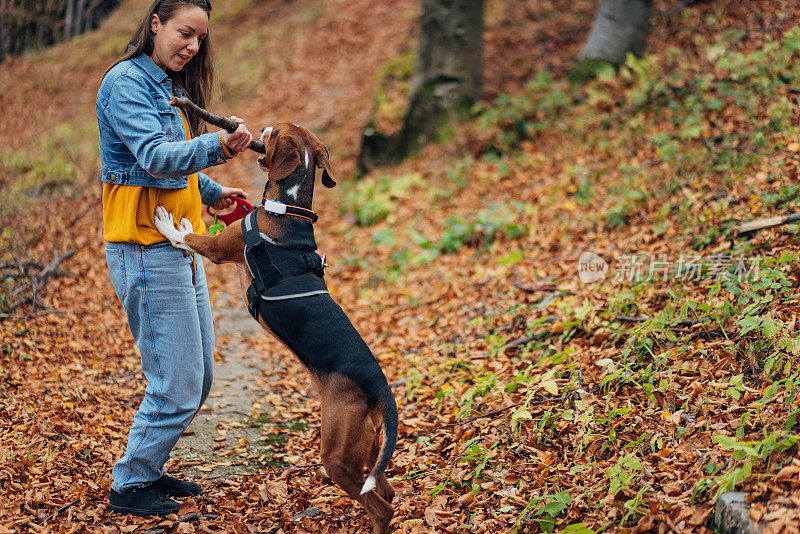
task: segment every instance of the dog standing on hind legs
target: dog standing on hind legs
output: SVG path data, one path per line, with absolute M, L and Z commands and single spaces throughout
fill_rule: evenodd
M 176 247 L 201 254 L 215 263 L 235 262 L 251 315 L 268 331 L 291 350 L 310 372 L 321 400 L 321 457 L 328 476 L 351 497 L 363 505 L 372 521 L 374 534 L 387 533 L 394 510 L 391 504 L 395 492 L 384 474 L 396 444 L 398 422 L 397 407 L 386 378 L 370 350 L 340 307 L 331 299 L 324 282 L 324 259 L 317 256 L 313 228 L 317 215 L 311 210 L 316 167 L 322 168 L 322 184 L 330 189 L 336 184 L 329 162 L 328 150 L 311 132 L 294 124 L 282 123 L 261 133 L 266 145 L 266 155 L 258 160 L 260 167 L 268 173 L 262 206 L 215 237 L 196 235 L 185 218 L 177 229 L 170 213 L 160 206 L 155 211 L 155 223 L 159 231 Z M 365 481 L 363 473 L 365 467 L 372 470 Z

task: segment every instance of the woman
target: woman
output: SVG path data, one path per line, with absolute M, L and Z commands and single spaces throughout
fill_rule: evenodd
M 98 92 L 96 108 L 100 133 L 100 151 L 102 167 L 104 233 L 108 266 L 113 286 L 127 314 L 128 323 L 141 356 L 142 369 L 148 384 L 128 436 L 126 454 L 114 465 L 109 507 L 116 512 L 142 515 L 175 513 L 180 504 L 170 498 L 199 494 L 199 485 L 163 475 L 163 466 L 175 444 L 208 395 L 212 380 L 214 337 L 206 279 L 201 259 L 171 246 L 156 229 L 152 216 L 157 205 L 165 205 L 177 221 L 187 217 L 198 234 L 206 231 L 201 216 L 202 203 L 222 209 L 232 204 L 232 194 L 246 195 L 243 190 L 221 186 L 198 170 L 222 164 L 249 146 L 253 137 L 239 118 L 236 132 L 203 133 L 206 127 L 193 115 L 186 116 L 167 102 L 172 97 L 185 95 L 204 107 L 213 81 L 208 26 L 211 5 L 208 0 L 155 0 L 130 42 L 126 54 L 109 69 Z

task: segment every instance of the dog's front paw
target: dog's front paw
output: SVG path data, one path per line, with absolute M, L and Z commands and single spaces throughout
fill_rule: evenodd
M 186 218 L 182 218 L 181 220 L 180 229 L 187 233 L 192 233 L 194 232 L 192 222 Z
M 155 211 L 154 216 L 154 223 L 159 232 L 167 238 L 174 247 L 186 250 L 189 250 L 188 246 L 184 243 L 184 239 L 187 234 L 192 233 L 192 224 L 186 219 L 182 219 L 181 230 L 175 228 L 173 216 L 163 206 L 158 206 Z M 188 225 L 188 230 L 184 227 Z
M 169 238 L 175 230 L 173 216 L 163 206 L 157 206 L 154 213 L 154 223 L 159 232 L 166 237 Z

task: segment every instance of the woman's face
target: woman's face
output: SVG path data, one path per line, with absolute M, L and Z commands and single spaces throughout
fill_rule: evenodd
M 151 29 L 154 35 L 154 48 L 150 58 L 163 70 L 179 71 L 199 50 L 202 40 L 206 37 L 208 29 L 208 13 L 203 9 L 196 6 L 186 6 L 175 11 L 172 17 L 163 24 L 155 13 L 151 21 Z

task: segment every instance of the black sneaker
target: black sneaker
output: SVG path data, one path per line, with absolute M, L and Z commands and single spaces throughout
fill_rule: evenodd
M 180 506 L 179 502 L 170 499 L 159 491 L 154 484 L 142 487 L 129 489 L 119 493 L 112 489 L 110 493 L 110 507 L 112 511 L 119 513 L 139 516 L 166 515 L 177 512 Z
M 185 481 L 164 474 L 152 484 L 152 485 L 164 494 L 171 497 L 185 497 L 196 496 L 202 491 L 199 485 L 193 482 Z

